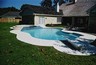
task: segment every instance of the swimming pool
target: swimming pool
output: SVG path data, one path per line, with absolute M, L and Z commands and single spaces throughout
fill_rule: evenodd
M 90 44 L 90 41 L 86 41 L 90 38 L 90 40 L 92 40 L 96 39 L 96 36 L 95 36 L 88 34 L 87 34 L 80 32 L 73 31 L 63 30 L 59 28 L 53 28 L 45 27 L 43 28 L 39 26 L 23 25 L 19 25 L 17 26 L 11 31 L 9 32 L 16 34 L 17 34 L 16 38 L 21 41 L 34 45 L 43 46 L 52 46 L 56 49 L 61 52 L 64 52 L 68 54 L 77 55 L 87 55 L 96 54 L 96 47 Z M 70 48 L 68 44 L 71 44 L 72 47 L 76 47 L 77 50 L 73 50 L 71 47 Z M 69 43 L 64 42 L 64 41 L 68 41 Z M 79 48 L 80 50 L 77 49 Z
M 81 35 L 77 35 L 65 32 L 61 31 L 63 29 L 57 28 L 44 28 L 36 27 L 32 27 L 26 28 L 25 26 L 22 30 L 22 32 L 24 32 L 28 33 L 33 37 L 41 39 L 50 40 L 63 40 L 72 39 L 73 40 L 79 37 Z

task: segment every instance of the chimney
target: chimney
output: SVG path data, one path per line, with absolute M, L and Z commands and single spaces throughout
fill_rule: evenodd
M 73 4 L 77 2 L 77 0 L 73 0 Z
M 56 6 L 56 12 L 59 12 L 59 1 Z
M 77 2 L 77 0 L 74 1 Z

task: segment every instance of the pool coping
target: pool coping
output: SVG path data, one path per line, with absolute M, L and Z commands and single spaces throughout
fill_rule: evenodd
M 34 45 L 41 46 L 49 46 L 53 47 L 57 50 L 61 52 L 62 52 L 73 55 L 82 55 L 87 56 L 91 54 L 87 53 L 82 53 L 78 51 L 73 50 L 67 47 L 66 46 L 66 45 L 58 40 L 54 41 L 55 40 L 45 40 L 32 37 L 30 34 L 26 33 L 21 31 L 23 27 L 28 27 L 33 25 L 15 25 L 17 26 L 13 26 L 13 30 L 12 30 L 9 32 L 17 35 L 16 38 L 21 41 L 27 43 Z M 88 39 L 91 38 L 89 39 L 95 40 L 96 38 L 96 36 L 95 36 L 88 34 L 80 32 L 73 31 L 69 31 L 64 29 L 62 31 L 70 33 L 77 33 L 82 35 L 84 35 L 79 37 L 82 38 L 86 38 Z M 12 27 L 11 26 L 11 28 L 12 28 Z M 89 37 L 90 38 L 88 38 L 88 37 Z M 47 43 L 47 44 L 46 45 L 46 43 Z

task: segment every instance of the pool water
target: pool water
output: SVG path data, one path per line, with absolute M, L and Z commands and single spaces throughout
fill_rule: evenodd
M 80 36 L 78 35 L 72 34 L 61 31 L 63 29 L 55 28 L 45 28 L 33 27 L 34 28 L 31 27 L 29 28 L 23 28 L 22 31 L 23 32 L 29 33 L 31 36 L 36 38 L 50 40 L 63 40 L 72 39 L 73 40 L 77 38 L 78 37 Z

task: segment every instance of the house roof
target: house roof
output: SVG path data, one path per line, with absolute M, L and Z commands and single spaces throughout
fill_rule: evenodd
M 32 15 L 33 13 L 38 14 L 50 14 L 61 15 L 61 13 L 57 13 L 54 9 L 55 8 L 49 8 L 38 6 L 31 5 L 27 5 L 23 7 L 21 7 L 22 11 L 20 14 L 21 15 Z
M 86 12 L 96 4 L 96 0 L 76 0 L 78 1 L 74 4 L 66 5 L 68 4 L 62 4 L 60 7 L 61 10 L 63 10 L 63 16 L 89 16 L 88 12 Z
M 89 13 L 96 13 L 96 3 L 93 7 L 88 10 Z
M 21 12 L 8 12 L 0 16 L 1 17 L 20 17 L 20 18 L 22 17 L 18 14 Z

